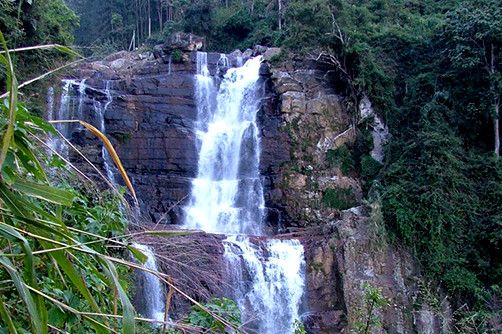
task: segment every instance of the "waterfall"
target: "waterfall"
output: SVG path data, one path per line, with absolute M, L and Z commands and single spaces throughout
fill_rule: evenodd
M 259 171 L 260 155 L 260 132 L 256 122 L 256 115 L 260 105 L 259 69 L 262 57 L 251 58 L 241 67 L 228 69 L 220 82 L 211 76 L 208 67 L 206 53 L 198 52 L 196 57 L 195 94 L 198 116 L 195 130 L 197 135 L 199 156 L 197 177 L 192 181 L 192 189 L 188 205 L 184 208 L 185 218 L 184 227 L 228 235 L 224 243 L 228 275 L 234 288 L 233 295 L 239 305 L 246 327 L 255 328 L 262 334 L 293 334 L 294 323 L 299 317 L 299 308 L 303 298 L 305 279 L 305 264 L 303 247 L 298 240 L 281 240 L 270 238 L 265 242 L 257 242 L 248 235 L 265 235 L 262 227 L 265 205 L 262 182 Z M 217 75 L 221 66 L 228 66 L 228 58 L 221 56 L 217 66 Z
M 54 89 L 53 87 L 49 87 L 47 93 L 47 98 L 46 102 L 47 110 L 47 119 L 50 120 L 54 120 Z
M 83 118 L 83 108 L 85 97 L 85 90 L 87 86 L 85 85 L 86 79 L 83 79 L 79 84 L 79 90 L 78 88 L 79 94 L 79 101 L 77 111 L 77 119 L 82 120 Z
M 59 105 L 59 109 L 54 113 L 54 90 L 51 86 L 48 91 L 47 100 L 47 118 L 49 121 L 58 120 L 62 120 L 83 119 L 83 109 L 85 97 L 86 79 L 81 80 L 80 82 L 72 79 L 64 79 L 62 82 L 62 90 Z M 64 157 L 68 158 L 68 147 L 65 142 L 58 136 L 54 136 L 49 139 L 49 147 L 59 153 Z M 53 126 L 64 136 L 69 139 L 72 129 L 74 125 L 67 123 L 58 123 Z M 73 87 L 78 85 L 78 105 L 75 113 L 75 93 Z
M 107 80 L 105 84 L 105 88 L 104 92 L 106 96 L 106 100 L 103 105 L 100 101 L 94 100 L 94 109 L 98 117 L 99 129 L 102 133 L 106 135 L 105 116 L 107 110 L 109 106 L 113 101 L 113 98 L 111 92 L 111 81 Z M 104 145 L 102 145 L 101 156 L 102 156 L 104 168 L 109 181 L 113 184 L 116 184 L 115 180 L 113 162 L 111 157 Z
M 197 178 L 193 180 L 190 204 L 185 210 L 187 227 L 217 233 L 243 233 L 257 235 L 261 234 L 261 224 L 264 206 L 263 191 L 259 173 L 259 158 L 260 154 L 259 131 L 256 122 L 256 113 L 259 107 L 257 83 L 261 61 L 260 57 L 250 60 L 242 67 L 228 70 L 223 79 L 217 92 L 212 78 L 208 76 L 207 66 L 207 55 L 200 57 L 206 64 L 198 62 L 197 67 L 201 74 L 196 75 L 196 96 L 198 104 L 198 121 L 196 130 L 200 144 Z
M 271 334 L 294 333 L 294 321 L 299 319 L 299 308 L 302 300 L 305 283 L 304 274 L 305 267 L 304 252 L 302 245 L 296 240 L 270 240 L 264 245 L 251 243 L 249 238 L 241 236 L 229 236 L 225 242 L 225 256 L 227 260 L 227 267 L 235 289 L 235 297 L 243 315 L 242 321 L 255 327 L 258 333 L 265 334 Z M 243 276 L 244 272 L 248 277 Z M 244 270 L 234 270 L 240 268 Z
M 47 110 L 46 114 L 47 116 L 47 120 L 50 121 L 54 120 L 54 89 L 53 87 L 49 87 L 47 93 L 46 106 Z M 56 150 L 58 145 L 57 140 L 55 136 L 51 134 L 48 139 L 48 148 L 47 152 L 49 156 L 52 156 L 52 150 Z
M 140 279 L 138 283 L 137 281 L 138 291 L 144 301 L 143 309 L 144 308 L 142 313 L 145 317 L 159 321 L 164 321 L 164 314 L 165 304 L 164 295 L 162 287 L 162 283 L 157 276 L 149 272 L 142 271 L 139 273 Z M 133 246 L 142 252 L 148 258 L 144 264 L 145 268 L 153 271 L 158 272 L 158 269 L 154 253 L 149 246 L 135 243 Z
M 219 75 L 223 73 L 223 71 L 229 68 L 229 60 L 226 54 L 220 54 L 220 57 L 217 63 L 217 74 Z
M 72 109 L 71 89 L 74 83 L 77 83 L 73 80 L 62 80 L 62 91 L 59 105 L 59 109 L 57 111 L 55 116 L 54 114 L 54 110 L 48 111 L 48 121 L 59 120 L 67 120 L 71 119 L 72 112 L 71 107 Z M 62 139 L 57 135 L 50 139 L 49 146 L 67 159 L 68 155 L 68 147 L 63 139 Z M 70 134 L 70 123 L 56 123 L 54 126 L 60 133 L 63 136 L 67 138 Z

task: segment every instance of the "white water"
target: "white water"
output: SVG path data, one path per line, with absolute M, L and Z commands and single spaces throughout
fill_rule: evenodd
M 197 56 L 197 73 L 195 77 L 195 93 L 198 115 L 196 130 L 199 146 L 198 176 L 193 181 L 190 201 L 185 210 L 185 228 L 198 229 L 213 233 L 221 233 L 229 235 L 224 243 L 228 274 L 234 286 L 233 296 L 237 301 L 247 327 L 262 334 L 292 334 L 294 323 L 299 317 L 299 309 L 303 296 L 305 281 L 305 271 L 304 250 L 299 241 L 270 239 L 266 242 L 253 242 L 247 235 L 263 235 L 264 195 L 259 171 L 260 153 L 260 133 L 255 119 L 260 103 L 258 82 L 261 57 L 250 59 L 242 67 L 229 69 L 219 84 L 210 74 L 207 64 L 207 54 L 199 52 Z M 221 56 L 217 66 L 217 75 L 221 66 L 228 66 L 228 58 Z
M 105 116 L 107 110 L 109 106 L 113 101 L 113 98 L 111 92 L 111 81 L 106 81 L 105 88 L 106 100 L 104 104 L 94 99 L 94 109 L 98 117 L 99 129 L 102 133 L 106 135 Z M 106 149 L 104 145 L 102 147 L 101 154 L 103 161 L 104 167 L 108 180 L 114 185 L 116 184 L 113 163 L 112 159 L 110 155 Z
M 83 119 L 83 107 L 85 96 L 86 80 L 79 81 L 68 79 L 66 79 L 62 81 L 62 90 L 59 104 L 59 108 L 55 112 L 54 107 L 54 90 L 51 86 L 48 91 L 47 102 L 47 117 L 48 121 L 61 120 Z M 67 159 L 68 156 L 68 147 L 65 141 L 59 136 L 52 136 L 49 140 L 49 147 L 57 152 Z M 69 123 L 56 123 L 54 126 L 61 134 L 68 139 L 71 134 L 71 130 L 74 125 Z M 78 103 L 76 111 L 75 110 L 75 97 L 78 97 Z M 78 85 L 78 95 L 76 95 L 73 87 Z
M 299 319 L 299 309 L 303 296 L 305 285 L 304 275 L 305 265 L 303 246 L 296 240 L 270 240 L 261 246 L 250 242 L 249 238 L 242 236 L 229 236 L 224 244 L 228 270 L 235 287 L 235 297 L 243 316 L 242 322 L 256 328 L 257 333 L 266 334 L 294 333 L 294 321 Z
M 263 191 L 259 173 L 260 141 L 256 117 L 259 105 L 257 81 L 259 77 L 260 57 L 252 59 L 240 68 L 229 69 L 221 82 L 218 90 L 207 68 L 207 54 L 199 53 L 197 58 L 196 95 L 198 110 L 197 136 L 200 141 L 198 176 L 193 180 L 191 197 L 189 206 L 185 208 L 186 217 L 185 224 L 187 228 L 196 229 L 217 233 L 240 233 L 260 235 L 264 205 Z
M 86 83 L 85 85 L 86 79 L 84 79 L 80 81 L 79 86 L 79 100 L 77 112 L 77 119 L 82 120 L 83 120 L 83 110 L 85 95 Z
M 140 293 L 143 297 L 145 302 L 145 309 L 143 312 L 145 317 L 159 321 L 164 321 L 164 313 L 165 305 L 164 294 L 161 281 L 157 276 L 148 272 L 140 271 L 141 281 L 137 283 L 138 289 L 141 289 Z M 132 246 L 140 250 L 145 255 L 147 256 L 147 260 L 144 264 L 145 268 L 153 271 L 158 272 L 158 268 L 154 254 L 150 247 L 137 243 Z
M 46 107 L 47 109 L 47 120 L 50 121 L 54 120 L 54 89 L 53 87 L 49 87 L 47 93 Z M 54 135 L 50 135 L 48 139 L 48 148 L 47 152 L 49 156 L 52 156 L 52 150 L 56 150 L 57 145 L 55 136 Z
M 54 111 L 48 113 L 48 120 L 67 120 L 71 119 L 72 111 L 72 106 L 71 91 L 72 87 L 76 82 L 73 80 L 62 80 L 62 91 L 59 106 L 59 108 L 54 116 Z M 52 138 L 49 145 L 57 152 L 67 159 L 68 156 L 68 147 L 63 139 L 58 135 Z M 60 133 L 60 134 L 68 139 L 70 127 L 69 123 L 57 123 L 53 125 Z

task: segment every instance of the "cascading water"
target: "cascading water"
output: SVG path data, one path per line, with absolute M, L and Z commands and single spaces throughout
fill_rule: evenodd
M 48 91 L 47 104 L 47 118 L 49 121 L 60 120 L 70 120 L 75 118 L 79 119 L 83 119 L 83 108 L 86 88 L 85 79 L 79 82 L 75 80 L 67 79 L 62 80 L 62 91 L 58 110 L 54 114 L 54 90 L 51 86 Z M 49 139 L 49 147 L 57 152 L 67 159 L 68 156 L 68 147 L 63 139 L 58 136 L 54 136 Z M 53 126 L 66 138 L 70 136 L 72 128 L 72 124 L 68 123 L 57 123 Z M 75 93 L 73 87 L 78 85 L 78 103 L 76 113 L 75 112 Z
M 303 246 L 296 240 L 270 240 L 265 244 L 254 244 L 245 236 L 229 236 L 224 244 L 228 270 L 235 288 L 235 297 L 243 315 L 242 322 L 256 328 L 257 333 L 268 334 L 283 334 L 294 333 L 294 322 L 299 319 L 299 308 L 302 301 L 305 283 L 304 277 L 305 263 Z M 247 273 L 248 277 L 243 277 L 243 272 Z M 239 268 L 244 270 L 235 270 Z
M 111 81 L 106 81 L 105 88 L 106 102 L 105 100 L 104 104 L 94 99 L 94 109 L 98 117 L 99 126 L 99 130 L 104 134 L 106 134 L 105 117 L 106 112 L 109 106 L 113 102 L 113 98 L 111 92 Z M 101 152 L 102 157 L 105 171 L 110 182 L 115 185 L 116 184 L 115 179 L 113 167 L 113 163 L 110 155 L 103 144 Z
M 83 118 L 83 110 L 85 95 L 86 83 L 85 85 L 86 79 L 83 79 L 79 84 L 79 101 L 77 111 L 77 118 L 80 120 L 84 119 Z
M 47 93 L 46 107 L 47 109 L 47 120 L 50 121 L 54 120 L 54 89 L 53 87 L 49 87 Z M 52 150 L 56 150 L 58 145 L 56 139 L 54 135 L 50 135 L 48 139 L 48 148 L 47 153 L 52 156 Z
M 71 119 L 72 112 L 72 108 L 71 89 L 75 82 L 74 80 L 63 80 L 62 83 L 63 83 L 62 90 L 58 112 L 54 116 L 54 112 L 48 112 L 48 121 L 59 120 L 67 120 Z M 50 139 L 50 147 L 60 154 L 64 157 L 68 157 L 68 148 L 66 144 L 58 135 Z M 68 123 L 57 123 L 53 126 L 59 131 L 59 133 L 63 136 L 67 138 L 69 134 L 70 127 Z
M 244 322 L 262 334 L 290 334 L 294 332 L 294 323 L 299 317 L 299 308 L 303 297 L 305 264 L 303 246 L 296 240 L 286 240 L 270 239 L 264 243 L 255 238 L 250 239 L 248 235 L 263 235 L 262 223 L 264 212 L 263 188 L 259 172 L 260 152 L 260 140 L 256 117 L 260 102 L 259 70 L 261 63 L 261 57 L 250 59 L 242 67 L 228 69 L 218 86 L 208 70 L 206 53 L 198 52 L 197 57 L 197 73 L 195 77 L 195 84 L 198 115 L 196 130 L 199 146 L 198 176 L 193 180 L 190 201 L 185 210 L 185 228 L 200 229 L 207 232 L 228 234 L 224 245 L 228 271 L 234 287 L 234 296 L 242 313 Z M 226 57 L 221 57 L 216 70 L 228 64 Z
M 197 63 L 199 73 L 196 77 L 196 95 L 199 110 L 197 134 L 201 144 L 199 152 L 198 175 L 193 181 L 190 205 L 186 209 L 186 227 L 217 233 L 240 233 L 261 235 L 261 223 L 264 206 L 263 191 L 259 173 L 259 159 L 260 149 L 256 115 L 259 105 L 257 90 L 258 71 L 261 61 L 259 57 L 250 60 L 242 67 L 228 70 L 221 83 L 218 92 L 207 68 L 207 57 L 203 54 L 201 64 Z
M 139 274 L 141 278 L 137 285 L 141 290 L 139 292 L 144 302 L 144 309 L 142 312 L 145 317 L 159 321 L 164 321 L 165 316 L 164 311 L 165 306 L 164 294 L 161 281 L 157 276 L 149 272 L 141 271 Z M 149 246 L 135 243 L 133 246 L 142 252 L 147 258 L 146 262 L 144 263 L 144 267 L 152 271 L 158 272 L 158 269 L 154 253 Z

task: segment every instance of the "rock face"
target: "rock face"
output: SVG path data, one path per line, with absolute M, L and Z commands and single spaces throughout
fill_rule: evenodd
M 360 207 L 341 212 L 340 218 L 322 226 L 306 229 L 288 236 L 299 239 L 304 246 L 307 265 L 306 272 L 307 288 L 304 297 L 302 320 L 310 334 L 336 334 L 357 332 L 358 325 L 365 327 L 369 322 L 368 333 L 379 334 L 446 333 L 449 328 L 450 311 L 446 300 L 432 298 L 412 258 L 407 252 L 387 244 L 378 225 L 367 208 Z M 157 260 L 164 272 L 172 275 L 174 284 L 198 301 L 205 302 L 211 297 L 231 297 L 228 270 L 224 256 L 223 236 L 199 233 L 173 238 L 152 237 L 140 238 L 139 242 L 155 248 Z M 179 293 L 175 293 L 170 314 L 176 320 L 190 310 L 190 302 Z M 387 300 L 388 304 L 374 307 L 371 312 L 368 288 L 377 288 L 381 297 Z
M 355 141 L 356 132 L 342 96 L 337 95 L 334 90 L 336 78 L 324 70 L 320 69 L 313 63 L 303 61 L 296 63 L 290 62 L 283 66 L 270 66 L 268 72 L 271 83 L 270 88 L 275 94 L 270 95 L 272 100 L 264 106 L 263 123 L 275 122 L 275 132 L 270 140 L 266 131 L 262 134 L 264 151 L 262 155 L 263 164 L 275 167 L 271 170 L 263 169 L 270 190 L 266 199 L 269 207 L 275 208 L 285 225 L 303 227 L 329 222 L 340 214 L 340 210 L 356 205 L 362 198 L 361 186 L 350 168 L 345 168 L 342 159 L 336 159 L 337 150 L 344 149 Z M 273 160 L 273 164 L 268 163 Z
M 136 189 L 142 211 L 153 222 L 181 223 L 182 217 L 181 207 L 189 194 L 191 186 L 191 179 L 197 175 L 197 144 L 193 125 L 197 118 L 197 111 L 194 99 L 195 52 L 185 53 L 187 61 L 165 63 L 163 58 L 155 59 L 149 55 L 141 55 L 122 52 L 111 56 L 102 61 L 81 65 L 73 75 L 78 78 L 72 88 L 75 99 L 72 109 L 79 109 L 80 115 L 72 115 L 90 122 L 100 129 L 99 109 L 107 105 L 104 115 L 104 124 L 107 134 L 117 151 Z M 100 143 L 81 129 L 74 127 L 71 136 L 73 140 L 91 161 L 100 167 L 104 166 Z M 208 53 L 209 70 L 213 74 L 223 74 L 226 70 L 225 66 L 236 66 L 243 58 L 235 56 L 228 57 L 228 64 L 222 63 L 222 55 L 217 53 Z M 263 130 L 271 140 L 280 135 L 275 121 L 266 121 Z M 96 174 L 78 155 L 74 154 L 72 158 L 83 171 Z M 81 103 L 77 101 L 82 80 L 85 80 L 85 93 Z M 106 87 L 108 87 L 113 100 L 108 105 Z M 272 158 L 262 167 L 266 170 L 271 169 L 269 165 L 274 163 Z M 263 85 L 267 85 L 267 80 L 263 78 Z M 116 180 L 120 183 L 120 178 L 117 174 Z M 200 41 L 194 37 L 193 43 Z
M 257 117 L 261 133 L 261 154 L 260 169 L 264 182 L 268 223 L 278 232 L 289 231 L 304 244 L 307 263 L 307 287 L 304 319 L 309 333 L 349 333 L 368 320 L 367 286 L 377 287 L 390 302 L 388 306 L 374 308 L 371 314 L 371 333 L 439 333 L 447 328 L 440 315 L 448 318 L 447 303 L 428 298 L 416 265 L 408 254 L 385 243 L 374 215 L 378 208 L 361 209 L 362 194 L 361 185 L 347 152 L 356 139 L 356 130 L 345 99 L 333 89 L 338 85 L 336 76 L 306 61 L 290 62 L 281 66 L 271 64 L 280 54 L 280 50 L 257 47 L 244 52 L 236 51 L 224 58 L 220 53 L 208 53 L 209 72 L 216 76 L 224 74 L 227 66 L 234 66 L 257 54 L 264 54 L 265 62 L 260 70 L 263 98 Z M 194 100 L 195 51 L 201 48 L 204 40 L 193 36 L 183 35 L 155 48 L 153 54 L 118 53 L 99 61 L 80 66 L 74 73 L 73 96 L 73 115 L 104 129 L 114 145 L 135 187 L 146 221 L 179 224 L 183 218 L 182 208 L 190 192 L 191 181 L 197 174 L 197 142 L 193 124 L 197 119 L 197 110 Z M 204 302 L 211 296 L 224 296 L 228 293 L 221 236 L 198 233 L 180 238 L 149 237 L 138 240 L 155 248 L 163 271 L 172 275 L 175 284 L 196 300 Z M 103 169 L 104 165 L 101 143 L 80 128 L 72 127 L 71 139 L 94 164 Z M 174 293 L 172 316 L 176 318 L 186 313 L 191 304 L 178 293 Z M 72 154 L 71 159 L 86 174 L 97 175 L 78 155 Z M 182 54 L 177 62 L 168 56 L 178 49 Z
M 417 266 L 410 254 L 404 250 L 396 248 L 386 243 L 383 229 L 374 217 L 368 218 L 367 208 L 359 207 L 343 212 L 339 219 L 321 227 L 307 230 L 302 238 L 305 243 L 308 268 L 308 292 L 311 315 L 307 323 L 313 333 L 347 333 L 356 330 L 358 326 L 370 323 L 369 333 L 444 333 L 448 332 L 451 315 L 446 299 L 440 300 L 433 298 L 424 283 Z M 369 288 L 376 288 L 380 290 L 380 296 L 387 299 L 388 305 L 376 307 L 370 313 Z

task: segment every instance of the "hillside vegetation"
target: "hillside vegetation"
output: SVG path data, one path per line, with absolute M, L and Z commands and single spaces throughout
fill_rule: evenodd
M 164 40 L 174 31 L 184 31 L 206 36 L 208 50 L 228 51 L 247 48 L 257 44 L 282 47 L 282 54 L 274 60 L 286 62 L 293 57 L 313 58 L 338 72 L 345 93 L 356 104 L 365 95 L 369 96 L 377 113 L 385 119 L 393 137 L 386 148 L 386 161 L 372 177 L 372 186 L 367 193 L 369 201 L 381 201 L 389 239 L 412 248 L 429 278 L 448 290 L 456 310 L 466 303 L 480 321 L 485 313 L 500 311 L 502 294 L 502 168 L 500 156 L 500 112 L 502 92 L 502 7 L 497 0 L 194 0 L 66 0 L 14 1 L 0 0 L 0 27 L 11 48 L 46 43 L 77 44 L 85 54 L 103 54 L 135 45 L 148 48 Z M 14 58 L 22 77 L 40 68 L 48 67 L 62 60 L 58 54 L 39 51 Z

